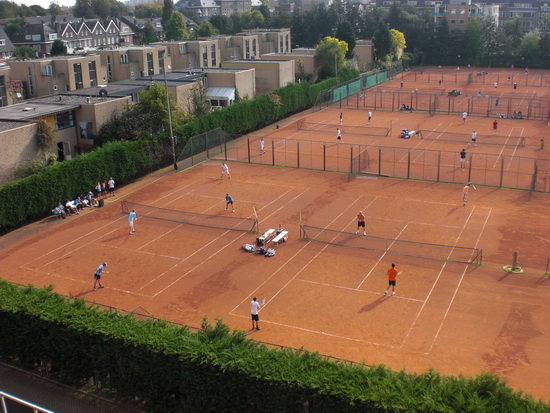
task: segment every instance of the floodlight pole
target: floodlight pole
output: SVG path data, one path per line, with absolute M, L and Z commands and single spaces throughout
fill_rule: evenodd
M 165 89 L 166 93 L 167 107 L 169 122 L 169 128 L 171 140 L 172 147 L 173 165 L 174 170 L 177 171 L 178 169 L 176 155 L 176 151 L 175 138 L 173 133 L 173 129 L 171 112 L 171 108 L 169 94 L 167 86 L 167 82 L 166 71 L 164 67 L 163 68 L 164 81 Z M 170 66 L 167 67 L 170 69 Z

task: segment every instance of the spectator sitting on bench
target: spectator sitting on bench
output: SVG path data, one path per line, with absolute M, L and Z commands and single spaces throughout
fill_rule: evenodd
M 77 209 L 82 210 L 84 206 L 80 196 L 78 196 L 73 202 Z
M 76 206 L 73 201 L 69 200 L 67 200 L 65 206 L 67 213 L 79 214 L 78 208 Z
M 66 218 L 66 214 L 64 210 L 62 208 L 62 204 L 61 206 L 59 202 L 57 206 L 52 210 L 53 214 L 64 219 Z
M 92 192 L 89 192 L 86 196 L 85 198 L 88 200 L 90 206 L 96 206 L 98 203 L 97 199 L 94 197 Z

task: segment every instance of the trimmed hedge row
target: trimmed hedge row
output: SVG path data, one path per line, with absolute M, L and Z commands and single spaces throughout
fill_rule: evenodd
M 382 366 L 368 368 L 346 365 L 326 360 L 317 354 L 303 351 L 297 353 L 287 350 L 269 350 L 248 339 L 244 332 L 232 331 L 219 320 L 213 326 L 205 322 L 197 334 L 184 327 L 176 327 L 164 321 L 145 321 L 88 307 L 84 301 L 65 298 L 46 288 L 22 287 L 0 280 L 0 356 L 27 366 L 45 366 L 65 382 L 78 385 L 94 380 L 124 396 L 136 397 L 144 401 L 147 412 L 226 412 L 257 411 L 278 413 L 303 411 L 306 404 L 311 412 L 543 412 L 550 412 L 549 405 L 508 388 L 502 380 L 487 374 L 472 378 L 443 377 L 432 371 L 422 374 L 394 372 Z
M 146 142 L 113 142 L 91 152 L 46 168 L 43 172 L 18 181 L 12 182 L 0 187 L 0 233 L 8 231 L 32 220 L 51 214 L 51 210 L 60 202 L 64 203 L 68 198 L 73 199 L 81 193 L 86 193 L 94 188 L 99 180 L 108 180 L 112 175 L 116 180 L 118 186 L 156 169 L 163 162 L 160 156 L 162 144 Z

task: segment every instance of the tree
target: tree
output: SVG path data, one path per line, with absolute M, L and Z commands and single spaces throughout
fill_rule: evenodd
M 264 17 L 260 11 L 256 9 L 242 13 L 241 17 L 242 27 L 244 29 L 251 29 L 264 27 L 264 23 L 265 21 Z
M 339 20 L 336 30 L 335 37 L 340 40 L 345 41 L 348 45 L 348 50 L 346 54 L 346 59 L 350 59 L 353 54 L 354 49 L 356 44 L 355 34 L 351 25 L 347 20 Z
M 391 41 L 391 53 L 392 57 L 394 57 L 399 60 L 401 57 L 405 48 L 407 47 L 406 44 L 405 37 L 403 33 L 394 29 L 390 29 Z
M 165 28 L 165 38 L 168 40 L 184 40 L 190 37 L 186 30 L 186 24 L 180 12 L 174 11 L 166 23 Z
M 173 0 L 164 0 L 164 3 L 162 11 L 162 24 L 165 29 L 169 19 L 173 16 L 173 12 L 175 11 Z
M 391 54 L 391 33 L 387 23 L 380 21 L 376 30 L 374 33 L 373 38 L 376 59 L 381 62 L 385 59 L 386 55 Z
M 145 45 L 147 45 L 151 43 L 159 41 L 159 39 L 151 23 L 148 21 L 144 27 L 140 44 Z
M 210 22 L 210 21 L 206 20 L 204 23 L 194 28 L 193 33 L 194 37 L 209 37 L 219 33 L 218 32 Z
M 51 2 L 47 10 L 47 15 L 59 15 L 63 14 L 63 9 L 57 4 L 53 2 Z
M 99 17 L 95 12 L 92 4 L 92 0 L 76 0 L 74 5 L 72 9 L 72 12 L 75 17 L 94 18 Z
M 211 110 L 211 106 L 207 96 L 207 90 L 201 82 L 197 82 L 192 88 L 191 90 L 189 102 L 189 113 L 190 113 L 197 117 L 203 116 L 208 114 Z
M 41 120 L 36 122 L 37 126 L 37 130 L 36 137 L 39 149 L 45 155 L 47 155 L 47 152 L 50 151 L 56 139 L 52 129 L 48 125 L 45 121 Z
M 36 58 L 36 50 L 29 46 L 20 46 L 19 48 L 18 46 L 14 52 L 14 56 L 18 59 L 25 59 Z
M 235 33 L 233 30 L 232 21 L 228 16 L 222 15 L 215 15 L 210 18 L 210 22 L 219 33 L 224 34 L 230 34 Z
M 62 55 L 67 53 L 67 47 L 63 41 L 59 39 L 55 39 L 53 43 L 51 48 L 50 53 L 53 56 L 58 55 Z
M 344 66 L 344 62 L 348 47 L 347 43 L 336 38 L 327 36 L 319 43 L 316 53 L 318 64 L 318 70 L 319 78 L 325 78 L 331 76 L 335 76 L 337 70 L 340 71 Z
M 136 5 L 134 11 L 134 15 L 138 18 L 150 18 L 154 15 L 157 16 L 161 16 L 163 9 L 161 3 L 155 2 L 157 3 L 143 3 Z
M 25 19 L 20 18 L 18 19 L 12 20 L 6 25 L 4 29 L 9 38 L 11 36 L 20 30 L 26 23 L 25 24 Z

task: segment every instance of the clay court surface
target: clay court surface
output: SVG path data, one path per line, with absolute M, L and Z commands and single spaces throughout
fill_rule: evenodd
M 470 190 L 468 206 L 462 206 L 461 185 L 364 176 L 349 181 L 347 174 L 229 162 L 232 179 L 220 179 L 220 162 L 211 160 L 177 174 L 165 170 L 122 190 L 103 207 L 63 221 L 52 218 L 5 236 L 0 261 L 3 277 L 19 284 L 53 285 L 59 293 L 126 310 L 143 309 L 158 317 L 198 327 L 203 316 L 220 317 L 233 328 L 248 330 L 252 338 L 269 343 L 311 350 L 341 358 L 369 364 L 383 363 L 395 369 L 422 372 L 432 367 L 444 374 L 474 374 L 486 371 L 502 375 L 511 386 L 548 400 L 550 376 L 550 278 L 544 276 L 549 252 L 549 194 L 536 193 L 529 201 L 529 192 L 482 186 Z M 434 247 L 434 259 L 423 259 L 391 252 L 360 249 L 299 240 L 299 214 L 306 225 L 353 233 L 356 229 L 356 215 L 361 209 L 365 213 L 368 235 L 390 239 L 483 249 L 483 263 L 481 267 L 450 261 Z M 289 230 L 290 240 L 276 247 L 276 257 L 269 258 L 244 252 L 240 244 L 253 242 L 259 234 L 180 224 L 143 216 L 136 221 L 136 234 L 129 235 L 127 216 L 121 209 L 121 199 L 147 205 L 219 216 L 253 217 L 253 206 L 258 212 L 260 233 L 280 225 Z M 345 126 L 364 120 L 365 110 L 330 108 L 316 114 L 305 113 L 285 122 L 282 129 L 261 131 L 266 138 L 313 139 L 334 143 L 336 136 L 297 130 L 293 123 L 304 116 L 317 122 L 334 124 L 343 110 Z M 433 122 L 436 128 L 491 130 L 491 118 L 469 118 L 465 129 L 460 117 L 376 111 L 373 115 L 374 124 L 393 121 L 393 130 Z M 502 119 L 502 130 L 534 137 L 548 128 L 544 122 Z M 474 149 L 542 157 L 547 150 L 537 151 L 534 144 L 519 148 L 481 146 Z M 250 331 L 250 304 L 252 296 L 268 300 L 260 314 L 261 331 Z M 387 282 L 386 271 L 393 261 L 401 272 L 394 297 L 383 295 Z M 525 273 L 515 276 L 504 272 L 502 266 L 512 263 L 512 251 L 517 251 Z M 109 262 L 102 280 L 106 288 L 92 291 L 94 269 L 103 261 Z M 396 145 L 432 145 L 436 144 L 387 136 L 378 139 Z M 234 196 L 236 213 L 224 211 L 226 192 Z M 445 142 L 446 149 L 460 151 L 462 143 Z M 365 145 L 360 134 L 343 138 Z

